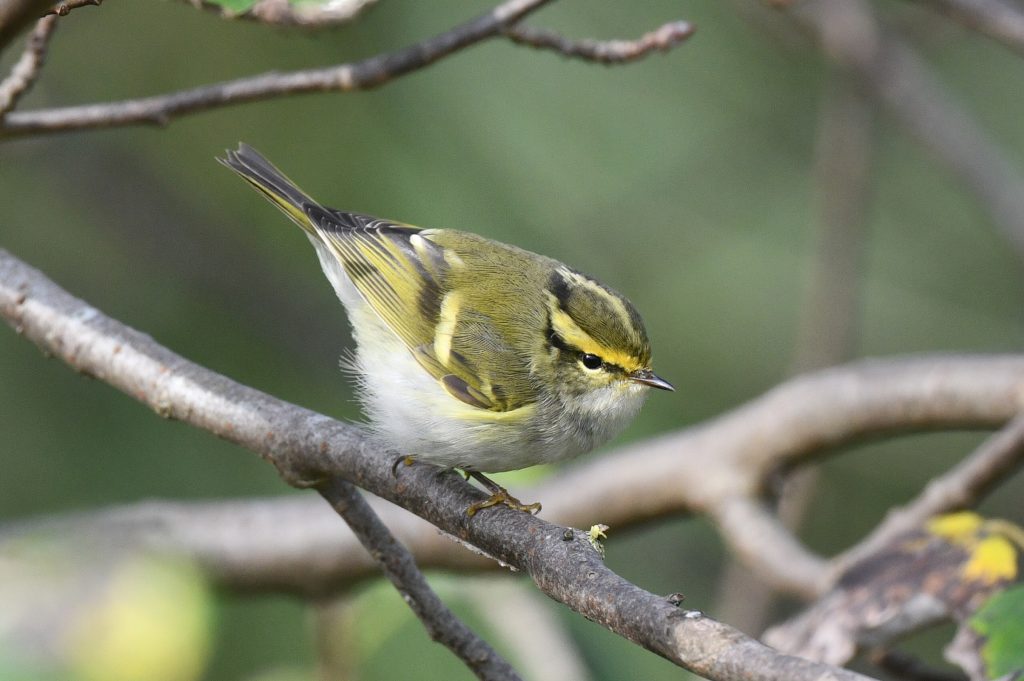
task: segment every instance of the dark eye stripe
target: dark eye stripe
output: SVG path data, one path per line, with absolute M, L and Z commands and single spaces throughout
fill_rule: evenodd
M 592 353 L 585 353 L 580 349 L 566 342 L 564 338 L 554 329 L 550 313 L 549 312 L 545 337 L 547 349 L 555 348 L 562 352 L 570 355 L 573 361 L 583 361 L 583 355 L 590 355 L 602 363 L 590 369 L 595 370 L 599 367 L 608 372 L 625 375 L 629 373 L 625 368 L 607 361 Z M 563 279 L 556 274 L 549 282 L 549 286 L 557 281 L 565 283 Z M 569 290 L 565 287 L 564 291 Z
M 592 357 L 601 363 L 589 368 L 596 369 L 602 366 L 606 371 L 624 374 L 628 372 L 623 368 L 615 364 L 607 362 L 598 356 L 591 353 L 585 353 L 581 350 L 570 345 L 555 331 L 549 322 L 546 335 L 548 348 L 556 348 L 561 351 L 576 356 L 586 367 L 586 361 L 583 357 Z

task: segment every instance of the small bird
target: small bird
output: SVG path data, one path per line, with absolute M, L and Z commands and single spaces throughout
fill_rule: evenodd
M 322 269 L 346 308 L 357 347 L 352 367 L 371 430 L 382 444 L 402 455 L 395 464 L 421 462 L 461 470 L 483 484 L 492 497 L 467 508 L 468 515 L 497 504 L 537 513 L 541 504 L 522 504 L 485 475 L 563 460 L 588 452 L 621 431 L 636 416 L 650 387 L 673 391 L 672 385 L 652 372 L 650 346 L 644 325 L 634 306 L 620 294 L 554 259 L 470 233 L 448 229 L 426 229 L 323 206 L 308 196 L 253 148 L 243 144 L 219 161 L 239 174 L 304 230 L 316 250 Z

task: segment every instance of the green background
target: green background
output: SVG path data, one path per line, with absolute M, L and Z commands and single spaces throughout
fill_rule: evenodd
M 163 129 L 138 127 L 4 141 L 0 146 L 0 245 L 42 270 L 66 289 L 194 361 L 269 393 L 342 419 L 360 417 L 336 358 L 349 343 L 346 321 L 304 237 L 212 158 L 241 140 L 254 145 L 325 204 L 426 226 L 463 228 L 559 258 L 627 294 L 645 316 L 658 372 L 678 386 L 675 394 L 655 394 L 619 443 L 701 421 L 752 398 L 789 375 L 819 217 L 813 150 L 830 68 L 782 16 L 754 2 L 564 0 L 528 19 L 576 37 L 634 37 L 676 17 L 694 21 L 699 32 L 688 44 L 633 65 L 605 68 L 492 40 L 371 92 L 309 95 L 232 107 L 183 118 Z M 204 433 L 162 419 L 104 384 L 83 378 L 7 330 L 0 333 L 0 518 L 4 521 L 154 498 L 181 500 L 292 494 L 265 463 Z M 937 351 L 1018 351 L 1024 334 L 1020 262 L 979 205 L 889 118 L 878 116 L 854 354 L 874 357 Z M 383 0 L 354 25 L 314 34 L 225 21 L 180 3 L 147 1 L 82 8 L 61 20 L 42 78 L 21 109 L 143 96 L 268 71 L 331 65 L 408 45 L 483 11 L 486 3 Z M 916 436 L 858 448 L 826 462 L 804 535 L 814 549 L 832 553 L 855 541 L 884 514 L 980 442 L 978 434 Z M 1019 57 L 905 3 L 884 3 L 879 9 L 898 22 L 915 25 L 914 39 L 940 77 L 1018 165 L 1024 150 L 1024 74 Z M 315 667 L 313 619 L 304 605 L 288 597 L 219 595 L 209 679 L 310 678 Z M 688 518 L 610 535 L 608 565 L 652 592 L 686 592 L 688 606 L 713 613 L 725 551 L 709 524 Z M 469 673 L 424 635 L 396 595 L 378 584 L 354 601 L 361 678 L 470 679 Z M 552 603 L 597 679 L 679 679 L 680 670 Z M 1018 479 L 987 501 L 982 512 L 1022 521 Z M 471 620 L 480 618 L 449 580 L 438 586 Z M 935 662 L 945 632 L 918 640 L 916 650 Z

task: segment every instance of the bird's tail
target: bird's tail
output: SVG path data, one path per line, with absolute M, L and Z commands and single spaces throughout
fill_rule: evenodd
M 261 193 L 304 230 L 310 233 L 316 233 L 308 212 L 309 208 L 323 208 L 304 192 L 256 150 L 244 143 L 240 143 L 236 151 L 226 151 L 226 158 L 217 158 L 219 162 L 234 171 Z

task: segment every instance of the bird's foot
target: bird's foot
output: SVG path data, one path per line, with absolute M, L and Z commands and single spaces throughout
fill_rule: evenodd
M 501 504 L 505 505 L 514 510 L 522 511 L 534 514 L 538 513 L 542 507 L 539 502 L 528 504 L 523 504 L 519 500 L 512 496 L 505 490 L 502 490 L 493 494 L 486 500 L 475 503 L 468 507 L 466 512 L 468 516 L 472 517 L 480 510 Z
M 515 510 L 536 514 L 543 508 L 539 502 L 524 504 L 514 497 L 505 489 L 479 472 L 473 471 L 465 471 L 466 476 L 477 480 L 492 494 L 489 498 L 483 501 L 475 503 L 468 507 L 466 512 L 468 516 L 473 517 L 479 510 L 499 505 L 504 505 Z

